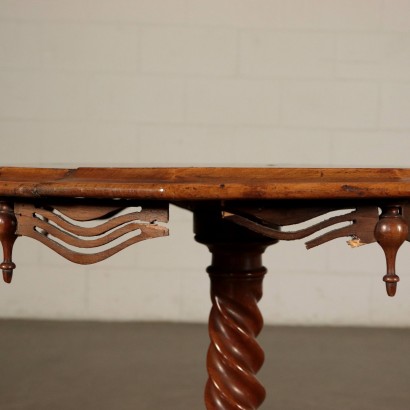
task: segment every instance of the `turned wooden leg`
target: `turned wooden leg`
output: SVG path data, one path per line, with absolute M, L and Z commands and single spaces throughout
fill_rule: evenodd
M 408 236 L 409 228 L 407 223 L 402 214 L 402 210 L 400 206 L 387 206 L 382 209 L 382 213 L 375 229 L 375 238 L 383 249 L 386 257 L 387 273 L 384 275 L 383 280 L 386 284 L 386 291 L 389 296 L 395 296 L 398 283 L 400 279 L 396 272 L 395 265 L 397 252 Z
M 0 201 L 0 240 L 3 250 L 3 261 L 0 265 L 0 269 L 2 270 L 3 280 L 7 283 L 11 283 L 13 272 L 16 266 L 12 260 L 12 252 L 14 243 L 17 237 L 16 232 L 17 226 L 17 222 L 16 218 L 14 214 L 13 205 L 7 202 Z
M 204 223 L 196 221 L 197 240 L 207 245 L 212 254 L 212 264 L 207 270 L 210 276 L 212 307 L 209 319 L 210 346 L 208 351 L 207 360 L 208 379 L 205 391 L 205 402 L 207 410 L 249 410 L 258 409 L 265 397 L 265 389 L 255 376 L 264 362 L 264 352 L 255 339 L 263 328 L 263 319 L 257 305 L 262 295 L 262 281 L 266 270 L 262 265 L 262 254 L 271 241 L 262 240 L 253 234 L 225 222 L 215 220 Z

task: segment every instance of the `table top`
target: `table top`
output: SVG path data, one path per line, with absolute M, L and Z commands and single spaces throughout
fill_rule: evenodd
M 49 197 L 113 198 L 178 201 L 207 200 L 276 199 L 317 199 L 382 198 L 389 197 L 401 198 L 410 197 L 410 169 L 396 168 L 286 168 L 264 167 L 178 167 L 113 168 L 101 167 L 71 169 L 59 168 L 2 167 L 0 171 L 0 195 L 6 197 L 30 197 L 34 198 Z

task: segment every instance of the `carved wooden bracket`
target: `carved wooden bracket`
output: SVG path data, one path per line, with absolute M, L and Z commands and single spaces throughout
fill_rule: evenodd
M 325 232 L 306 242 L 307 250 L 339 237 L 350 237 L 348 244 L 353 247 L 376 242 L 380 244 L 385 253 L 387 268 L 387 274 L 382 278 L 386 283 L 386 288 L 388 296 L 395 296 L 398 279 L 395 270 L 395 263 L 397 251 L 406 239 L 410 241 L 410 234 L 408 226 L 410 222 L 410 205 L 404 205 L 384 206 L 379 217 L 379 208 L 376 204 L 367 206 L 357 206 L 350 212 L 325 219 L 320 222 L 298 230 L 282 230 L 284 226 L 298 224 L 326 214 L 336 210 L 344 210 L 339 207 L 288 207 L 284 208 L 266 207 L 256 207 L 226 206 L 223 217 L 236 224 L 247 228 L 264 236 L 279 240 L 294 240 L 306 238 L 327 228 L 343 223 L 341 227 Z
M 334 216 L 312 225 L 298 230 L 282 230 L 283 227 L 309 221 L 314 218 L 325 215 L 330 212 L 343 209 L 330 207 L 278 208 L 256 208 L 247 207 L 233 208 L 227 207 L 227 211 L 224 211 L 223 217 L 237 224 L 247 228 L 264 236 L 279 240 L 294 240 L 306 238 L 327 228 L 343 223 L 344 225 L 322 234 L 306 242 L 307 249 L 315 247 L 334 239 L 341 237 L 350 237 L 354 242 L 349 244 L 353 246 L 375 242 L 374 230 L 379 218 L 378 206 L 360 206 L 345 214 Z
M 69 203 L 54 204 L 14 203 L 14 210 L 10 203 L 0 202 L 0 240 L 3 246 L 4 260 L 0 267 L 3 271 L 4 280 L 10 284 L 15 265 L 12 261 L 12 249 L 14 242 L 18 236 L 26 236 L 34 239 L 42 243 L 73 263 L 90 264 L 102 261 L 131 245 L 144 240 L 168 235 L 168 229 L 159 223 L 168 222 L 168 204 L 157 203 L 153 204 L 142 203 L 140 207 L 135 207 L 135 203 L 129 204 L 125 201 L 113 201 L 103 204 L 76 201 Z
M 73 204 L 39 206 L 26 203 L 19 203 L 14 206 L 18 224 L 17 234 L 30 237 L 39 241 L 70 261 L 81 264 L 91 264 L 104 260 L 131 245 L 144 240 L 168 235 L 168 229 L 156 222 L 168 222 L 168 206 L 143 207 L 137 211 L 123 213 L 128 209 L 122 205 L 93 205 Z M 123 239 L 126 235 L 130 237 L 117 244 L 111 245 L 115 240 Z M 79 249 L 92 249 L 89 254 Z

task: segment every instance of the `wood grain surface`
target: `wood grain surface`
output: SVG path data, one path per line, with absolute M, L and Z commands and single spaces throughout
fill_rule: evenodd
M 410 197 L 410 169 L 386 168 L 229 168 L 218 167 L 152 168 L 87 168 L 69 169 L 47 168 L 19 168 L 7 167 L 0 169 L 0 196 L 25 197 L 67 197 L 149 199 L 173 201 L 219 199 L 305 199 L 380 198 L 389 197 L 401 198 Z

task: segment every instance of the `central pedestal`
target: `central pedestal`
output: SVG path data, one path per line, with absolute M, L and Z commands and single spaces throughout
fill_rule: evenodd
M 208 246 L 212 256 L 212 264 L 207 268 L 211 281 L 211 294 L 212 306 L 209 319 L 210 346 L 208 351 L 207 360 L 208 379 L 205 391 L 205 401 L 207 410 L 249 410 L 258 409 L 265 397 L 265 390 L 255 376 L 264 362 L 264 354 L 256 339 L 263 326 L 263 319 L 257 305 L 262 296 L 262 281 L 267 269 L 262 264 L 262 255 L 268 245 L 276 242 L 268 239 L 223 219 L 217 211 L 213 215 L 208 212 L 206 214 L 196 213 L 195 218 L 196 240 Z

